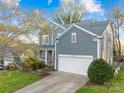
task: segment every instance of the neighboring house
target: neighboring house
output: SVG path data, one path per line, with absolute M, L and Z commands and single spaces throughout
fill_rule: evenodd
M 109 21 L 98 21 L 100 22 L 93 20 L 86 20 L 81 22 L 67 25 L 61 25 L 52 21 L 51 22 L 52 26 L 54 23 L 55 27 L 55 31 L 52 31 L 53 33 L 49 35 L 44 35 L 40 36 L 40 42 L 39 51 L 40 59 L 45 61 L 45 64 L 48 64 L 49 62 L 53 62 L 54 66 L 55 69 L 59 71 L 63 71 L 72 73 L 79 74 L 87 75 L 87 71 L 90 64 L 94 59 L 102 58 L 106 60 L 107 62 L 111 64 L 113 60 L 113 40 L 112 29 L 111 25 Z
M 14 62 L 18 64 L 19 62 L 18 61 L 19 57 L 19 53 L 17 53 L 13 50 L 15 49 L 10 48 L 6 48 L 8 49 L 6 50 L 3 58 L 3 64 L 6 68 L 10 63 L 13 63 Z
M 3 63 L 4 61 L 4 65 L 6 68 L 9 64 L 14 62 L 14 53 L 13 55 L 12 51 L 7 50 L 4 56 L 4 60 Z

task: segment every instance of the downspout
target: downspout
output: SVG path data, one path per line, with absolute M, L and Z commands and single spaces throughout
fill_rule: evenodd
M 55 41 L 55 60 L 54 65 L 54 69 L 57 70 L 57 58 L 56 55 L 57 57 L 56 51 L 56 47 L 57 41 Z
M 96 37 L 92 40 L 97 42 L 97 59 L 98 59 L 102 58 L 101 53 L 101 41 L 102 37 L 98 36 Z
M 57 46 L 56 48 L 57 44 L 58 42 L 59 44 L 59 40 L 56 39 L 55 44 L 55 58 L 54 69 L 57 70 L 58 70 L 58 65 L 57 61 L 58 63 L 57 59 L 58 61 L 57 56 L 57 51 L 56 53 L 57 49 Z
M 98 38 L 97 41 L 97 59 L 103 58 L 101 56 L 101 38 Z

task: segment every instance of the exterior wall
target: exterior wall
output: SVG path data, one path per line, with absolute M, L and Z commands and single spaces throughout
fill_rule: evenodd
M 103 39 L 101 41 L 101 47 L 102 53 L 101 51 L 102 57 L 104 60 L 107 60 L 107 32 L 106 29 L 103 35 L 102 34 Z
M 103 36 L 102 43 L 102 48 L 101 46 L 102 50 L 102 58 L 106 60 L 107 62 L 111 63 L 113 60 L 113 38 L 111 25 L 109 24 L 106 29 L 102 36 Z
M 54 56 L 55 58 L 55 48 L 54 44 L 55 46 L 55 41 L 58 35 L 60 35 L 64 30 L 58 26 L 58 28 L 56 25 L 55 29 L 56 30 L 52 32 L 51 30 L 52 33 L 49 35 L 49 41 L 48 45 L 43 45 L 42 39 L 42 35 L 39 36 L 39 59 L 44 59 L 45 61 L 45 51 L 49 51 L 50 50 L 51 51 L 52 49 L 52 56 L 51 60 L 54 61 L 55 60 Z
M 93 41 L 93 36 L 90 35 L 85 32 L 82 31 L 74 27 L 73 28 L 61 37 L 56 44 L 56 61 L 58 64 L 58 56 L 59 54 L 63 54 L 78 55 L 91 55 L 92 57 L 92 54 L 94 58 L 97 58 L 97 42 L 95 41 Z M 72 43 L 71 40 L 71 34 L 72 32 L 76 32 L 77 36 L 77 43 Z

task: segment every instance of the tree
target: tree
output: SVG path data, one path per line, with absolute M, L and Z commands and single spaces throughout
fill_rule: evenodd
M 114 47 L 115 55 L 120 56 L 121 56 L 121 47 L 120 34 L 120 29 L 123 25 L 124 19 L 124 13 L 123 8 L 116 7 L 115 9 L 114 7 L 109 17 L 110 22 L 111 21 L 114 32 L 113 36 L 114 34 L 113 38 L 114 36 Z M 116 52 L 117 50 L 117 54 Z
M 86 12 L 86 10 L 83 5 L 77 4 L 76 4 L 73 2 L 67 2 L 69 3 L 64 4 L 66 3 L 62 3 L 62 4 L 58 10 L 57 11 L 56 18 L 55 16 L 55 21 L 61 24 L 67 24 L 79 22 L 81 21 L 83 17 Z
M 40 39 L 42 35 L 46 35 L 51 34 L 52 30 L 53 32 L 53 27 L 49 25 L 49 22 L 45 19 L 42 17 L 42 12 L 38 10 L 36 10 L 32 12 L 28 12 L 24 13 L 27 14 L 22 18 L 24 19 L 20 21 L 23 21 L 21 22 L 23 24 L 23 27 L 23 28 L 28 30 L 32 32 L 31 34 L 34 36 L 35 35 L 37 37 L 41 36 L 40 37 Z M 28 38 L 30 38 L 30 34 L 28 34 Z M 25 24 L 24 24 L 23 23 L 27 23 Z
M 20 38 L 21 37 L 25 36 L 26 38 L 30 38 L 30 34 L 38 34 L 38 32 L 42 29 L 40 29 L 44 20 L 41 13 L 37 11 L 29 12 L 25 13 L 24 11 L 19 11 L 21 10 L 17 7 L 11 6 L 13 7 L 8 6 L 4 4 L 0 4 L 0 56 L 4 56 L 4 52 L 5 53 L 7 48 L 9 47 L 13 47 L 14 44 L 17 44 L 17 40 L 18 42 Z M 21 47 L 20 45 L 19 47 Z
M 16 21 L 19 20 L 20 13 L 18 8 L 13 6 L 13 7 L 8 6 L 4 4 L 0 4 L 0 56 L 3 56 L 5 51 L 6 51 L 6 47 L 7 49 L 9 45 L 9 48 L 13 43 L 13 42 L 15 39 L 16 38 L 21 35 L 25 35 L 23 34 L 28 33 L 26 31 L 22 30 L 18 27 L 19 25 L 20 24 Z
M 37 52 L 36 46 L 32 40 L 32 36 L 36 38 L 38 36 L 44 34 L 48 34 L 52 32 L 51 27 L 50 27 L 48 22 L 42 17 L 42 11 L 37 10 L 31 11 L 21 11 L 18 7 L 12 6 L 12 7 L 5 4 L 0 4 L 0 57 L 3 57 L 7 49 L 10 48 L 14 49 L 14 51 L 21 53 L 25 52 L 28 49 L 32 49 L 35 53 L 37 56 L 36 50 Z M 26 44 L 21 41 L 20 38 L 20 37 L 27 40 L 27 39 L 30 40 L 30 44 Z M 30 45 L 31 44 L 33 45 Z

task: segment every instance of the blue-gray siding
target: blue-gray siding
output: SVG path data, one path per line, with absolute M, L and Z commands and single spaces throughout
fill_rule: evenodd
M 85 32 L 82 31 L 74 27 L 72 29 L 65 34 L 60 38 L 59 39 L 57 44 L 56 45 L 56 53 L 57 59 L 56 57 L 56 62 L 58 62 L 58 56 L 59 54 L 63 54 L 78 55 L 91 55 L 95 58 L 97 58 L 97 42 L 95 41 L 93 41 L 93 36 L 90 35 Z M 76 32 L 77 36 L 77 43 L 73 44 L 71 41 L 71 34 L 72 32 Z

